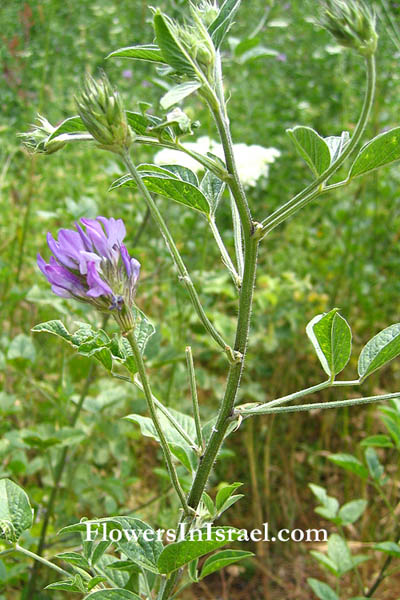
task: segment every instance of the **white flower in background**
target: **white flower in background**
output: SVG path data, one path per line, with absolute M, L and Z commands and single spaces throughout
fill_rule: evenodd
M 233 148 L 239 175 L 244 186 L 249 187 L 254 187 L 260 177 L 268 177 L 269 169 L 269 165 L 273 163 L 281 154 L 279 150 L 273 147 L 267 148 L 257 145 L 234 144 Z M 198 162 L 186 154 L 177 150 L 163 149 L 156 154 L 154 158 L 154 163 L 160 166 L 165 165 L 181 165 L 195 172 L 203 171 L 203 166 Z M 202 136 L 195 142 L 186 143 L 185 147 L 194 152 L 205 155 L 209 152 L 223 159 L 224 155 L 222 146 L 207 136 Z

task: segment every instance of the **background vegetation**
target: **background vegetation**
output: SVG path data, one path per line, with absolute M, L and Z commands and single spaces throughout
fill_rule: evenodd
M 123 414 L 145 410 L 144 398 L 132 387 L 110 381 L 84 357 L 77 357 L 50 335 L 34 337 L 29 331 L 36 323 L 55 318 L 96 323 L 97 316 L 84 307 L 53 297 L 36 266 L 36 252 L 46 253 L 45 232 L 71 226 L 76 218 L 101 214 L 124 218 L 128 228 L 127 246 L 143 266 L 137 302 L 158 327 L 146 354 L 157 394 L 182 412 L 190 403 L 184 360 L 185 345 L 191 343 L 196 361 L 203 417 L 221 398 L 223 357 L 217 358 L 180 287 L 166 250 L 138 195 L 128 191 L 107 192 L 109 185 L 121 172 L 121 165 L 105 153 L 76 145 L 48 158 L 27 155 L 16 136 L 27 129 L 38 111 L 55 124 L 75 112 L 73 97 L 86 72 L 95 73 L 103 67 L 114 84 L 118 84 L 128 108 L 137 109 L 138 100 L 156 104 L 164 91 L 153 67 L 125 60 L 104 61 L 109 50 L 150 40 L 148 0 L 10 1 L 1 6 L 0 82 L 0 387 L 0 476 L 12 478 L 26 489 L 35 508 L 36 524 L 23 541 L 35 547 L 54 480 L 54 467 L 64 447 L 70 448 L 49 531 L 46 553 L 53 556 L 58 550 L 57 529 L 81 518 L 135 512 L 156 527 L 164 527 L 176 510 L 156 443 L 144 441 L 133 424 L 119 420 Z M 248 364 L 241 389 L 241 401 L 267 400 L 320 381 L 320 368 L 304 329 L 313 315 L 339 306 L 355 332 L 354 353 L 381 328 L 399 320 L 399 171 L 396 165 L 313 204 L 271 235 L 262 247 Z M 276 147 L 282 154 L 258 188 L 249 190 L 251 204 L 262 216 L 291 196 L 310 176 L 284 131 L 297 124 L 312 126 L 326 137 L 354 127 L 362 98 L 363 70 L 359 58 L 336 47 L 329 35 L 312 24 L 318 2 L 244 1 L 224 52 L 225 76 L 234 141 Z M 370 499 L 369 513 L 350 530 L 354 545 L 381 540 L 393 523 L 381 498 L 370 487 L 326 460 L 328 452 L 359 452 L 357 442 L 382 430 L 378 408 L 373 405 L 356 409 L 249 420 L 226 447 L 216 472 L 219 481 L 244 481 L 245 498 L 230 511 L 230 524 L 251 529 L 268 520 L 271 529 L 327 526 L 327 522 L 313 512 L 315 503 L 307 482 L 320 483 L 343 502 L 359 496 Z M 307 545 L 290 543 L 258 548 L 256 560 L 228 570 L 209 587 L 222 598 L 310 598 L 306 577 L 322 573 L 309 556 Z M 226 312 L 234 293 L 204 223 L 194 214 L 164 200 L 158 200 L 210 313 L 228 338 L 234 323 Z M 398 124 L 399 52 L 385 20 L 379 24 L 378 91 L 368 137 Z M 0 599 L 20 598 L 29 574 L 28 563 L 15 556 L 0 558 Z M 367 380 L 364 395 L 400 389 L 400 365 L 396 364 Z M 213 122 L 193 96 L 184 107 L 202 123 L 198 134 L 215 137 Z M 387 493 L 393 500 L 398 494 L 398 464 L 390 450 L 382 449 L 379 454 L 394 482 Z M 71 430 L 70 419 L 82 393 L 87 397 L 77 430 Z M 156 5 L 178 15 L 188 3 L 157 0 Z M 381 599 L 394 599 L 395 577 L 381 588 Z M 220 207 L 219 225 L 228 232 L 230 215 L 228 205 Z M 138 147 L 137 162 L 151 162 L 152 156 L 146 148 Z M 187 597 L 217 598 L 203 586 Z M 53 575 L 40 570 L 40 585 L 49 583 Z M 57 592 L 40 592 L 34 598 L 58 598 Z M 345 376 L 354 377 L 355 361 L 346 368 Z M 320 396 L 339 399 L 337 390 Z M 396 21 L 398 9 L 392 2 L 391 13 Z M 368 562 L 360 568 L 374 571 Z

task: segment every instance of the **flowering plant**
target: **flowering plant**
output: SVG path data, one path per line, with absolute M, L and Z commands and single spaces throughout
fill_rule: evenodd
M 399 128 L 394 128 L 360 146 L 373 103 L 375 88 L 375 55 L 377 44 L 374 16 L 361 0 L 328 0 L 322 21 L 339 43 L 356 51 L 366 65 L 365 97 L 355 131 L 323 137 L 310 127 L 296 126 L 287 133 L 312 172 L 313 182 L 265 217 L 253 215 L 243 184 L 253 185 L 277 155 L 276 149 L 252 149 L 260 159 L 259 170 L 244 182 L 239 160 L 241 151 L 247 155 L 248 147 L 233 144 L 222 77 L 221 48 L 238 10 L 241 0 L 226 0 L 220 8 L 215 2 L 190 3 L 191 22 L 183 26 L 157 9 L 153 11 L 155 43 L 118 49 L 108 56 L 155 62 L 171 87 L 161 100 L 162 116 L 125 110 L 120 97 L 104 76 L 99 81 L 89 78 L 76 101 L 78 113 L 55 128 L 41 118 L 41 126 L 24 137 L 30 147 L 44 153 L 56 152 L 72 141 L 90 142 L 118 156 L 127 172 L 110 187 L 136 187 L 161 233 L 195 313 L 219 353 L 226 356 L 226 385 L 213 421 L 203 424 L 197 393 L 194 362 L 190 346 L 185 349 L 192 404 L 191 416 L 175 412 L 154 396 L 143 356 L 152 329 L 143 314 L 137 320 L 134 301 L 140 266 L 137 260 L 130 257 L 123 241 L 127 232 L 121 220 L 112 218 L 82 219 L 75 230 L 61 229 L 56 241 L 50 233 L 47 240 L 52 256 L 47 264 L 39 254 L 38 265 L 58 296 L 88 302 L 103 313 L 114 315 L 121 331 L 112 341 L 104 331 L 70 334 L 62 323 L 56 320 L 36 326 L 33 330 L 51 332 L 72 344 L 81 353 L 98 358 L 111 375 L 121 377 L 113 368 L 116 361 L 128 369 L 129 380 L 144 392 L 149 415 L 127 415 L 161 446 L 172 487 L 181 506 L 175 524 L 184 538 L 165 546 L 156 536 L 142 544 L 123 535 L 114 537 L 117 555 L 108 553 L 109 542 L 83 538 L 82 554 L 70 553 L 62 558 L 69 566 L 69 572 L 42 556 L 47 524 L 46 520 L 36 555 L 16 544 L 21 531 L 29 528 L 33 520 L 29 503 L 23 491 L 11 482 L 4 483 L 2 493 L 16 497 L 16 504 L 3 523 L 3 536 L 16 548 L 61 573 L 66 579 L 52 586 L 98 600 L 166 600 L 179 597 L 182 589 L 224 566 L 250 556 L 235 549 L 217 552 L 237 535 L 230 529 L 229 540 L 211 525 L 240 498 L 237 482 L 223 487 L 213 499 L 207 493 L 207 483 L 226 437 L 239 429 L 243 421 L 261 415 L 343 407 L 399 398 L 399 393 L 311 404 L 295 403 L 306 396 L 328 388 L 359 386 L 370 374 L 400 354 L 400 327 L 397 323 L 377 334 L 364 348 L 358 360 L 358 376 L 352 380 L 336 379 L 350 360 L 352 335 L 349 325 L 336 308 L 313 318 L 306 330 L 326 377 L 319 384 L 267 402 L 238 404 L 238 393 L 250 340 L 251 313 L 260 244 L 270 232 L 309 203 L 329 192 L 347 186 L 352 180 L 400 158 Z M 227 340 L 206 310 L 154 197 L 154 193 L 179 203 L 182 209 L 195 210 L 209 227 L 233 282 L 238 311 L 234 340 Z M 183 142 L 195 126 L 180 110 L 168 111 L 194 94 L 198 95 L 214 119 L 220 141 L 207 149 Z M 178 151 L 203 167 L 202 180 L 188 167 L 169 163 L 136 165 L 131 158 L 131 148 L 140 144 L 152 145 L 157 151 Z M 152 528 L 133 516 L 114 516 L 68 525 L 62 533 L 83 533 L 97 523 L 107 532 L 112 528 L 139 533 Z M 216 213 L 222 201 L 231 203 L 233 248 L 229 250 L 217 226 Z M 111 576 L 104 577 L 110 559 L 116 571 L 134 573 L 127 579 L 121 576 L 118 585 Z M 328 183 L 348 159 L 350 163 L 345 179 Z M 208 541 L 192 540 L 193 530 L 208 528 Z M 34 592 L 36 583 L 33 571 L 28 587 L 28 596 Z M 199 559 L 213 551 L 212 555 L 199 567 Z M 336 598 L 334 590 L 321 598 Z M 178 467 L 186 469 L 186 478 Z

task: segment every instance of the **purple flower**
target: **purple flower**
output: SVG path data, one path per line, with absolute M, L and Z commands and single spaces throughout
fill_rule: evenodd
M 107 218 L 100 216 L 95 219 L 81 218 L 81 224 L 75 223 L 75 230 L 61 229 L 58 233 L 58 240 L 54 239 L 51 233 L 47 233 L 47 242 L 52 255 L 48 264 L 39 253 L 37 257 L 38 266 L 49 282 L 55 294 L 65 298 L 73 298 L 93 304 L 98 310 L 105 311 L 117 309 L 117 313 L 125 312 L 133 306 L 137 283 L 140 272 L 140 263 L 135 259 L 130 257 L 126 247 L 123 243 L 126 233 L 125 225 L 121 219 Z

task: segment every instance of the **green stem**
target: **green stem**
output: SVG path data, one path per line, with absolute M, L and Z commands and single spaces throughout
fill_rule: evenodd
M 198 448 L 195 443 L 181 426 L 178 422 L 164 405 L 153 395 L 153 401 L 156 406 L 164 415 L 170 423 L 188 444 L 192 448 L 196 451 L 198 451 Z M 135 376 L 133 382 L 142 392 L 144 392 L 144 388 L 140 380 Z M 124 378 L 124 380 L 131 382 L 130 378 Z
M 226 110 L 226 105 L 224 96 L 220 54 L 217 51 L 216 60 L 215 78 L 216 82 L 216 93 L 209 87 L 201 93 L 207 103 L 214 118 L 221 141 L 224 153 L 225 161 L 229 176 L 226 180 L 236 204 L 245 236 L 249 237 L 254 232 L 254 226 L 252 216 L 249 208 L 244 190 L 239 178 L 233 150 L 233 144 L 229 125 L 229 121 Z
M 213 216 L 209 216 L 208 221 L 210 227 L 216 241 L 222 257 L 223 262 L 228 269 L 230 273 L 234 283 L 239 290 L 241 286 L 241 280 L 233 264 L 229 254 L 225 246 L 218 229 L 215 220 Z
M 182 504 L 185 515 L 190 512 L 185 495 L 181 487 L 173 461 L 171 452 L 159 421 L 155 404 L 153 398 L 153 396 L 145 368 L 142 356 L 136 341 L 135 335 L 131 332 L 126 336 L 130 343 L 136 363 L 146 399 L 148 408 L 155 428 L 157 433 L 167 466 L 172 483 Z
M 238 411 L 232 418 L 237 418 L 238 415 L 244 415 L 248 416 L 282 413 L 297 412 L 320 409 L 321 410 L 333 408 L 340 408 L 348 406 L 353 406 L 400 398 L 400 392 L 397 393 L 387 394 L 377 396 L 373 396 L 361 398 L 357 398 L 339 401 L 335 401 L 322 403 L 315 403 L 285 407 L 276 407 L 253 411 L 249 410 Z
M 66 577 L 70 578 L 74 577 L 70 573 L 61 568 L 42 557 L 22 547 L 15 543 L 15 550 L 33 559 L 37 562 L 39 562 L 56 571 Z
M 279 208 L 262 222 L 263 230 L 263 234 L 265 235 L 300 209 L 316 197 L 323 188 L 324 183 L 333 175 L 350 155 L 356 147 L 360 140 L 365 130 L 373 103 L 374 97 L 376 80 L 375 57 L 371 56 L 366 58 L 367 80 L 367 86 L 363 106 L 360 117 L 351 139 L 344 151 L 331 165 L 328 169 L 324 172 L 306 188 L 285 204 Z
M 204 447 L 204 443 L 201 425 L 198 400 L 195 374 L 192 351 L 190 346 L 186 346 L 186 357 L 189 379 L 193 410 L 193 413 L 196 430 L 198 447 L 203 451 Z
M 144 197 L 153 217 L 157 224 L 162 234 L 182 280 L 187 289 L 193 305 L 199 317 L 205 328 L 224 351 L 230 356 L 230 347 L 225 341 L 209 320 L 203 308 L 196 290 L 178 250 L 165 222 L 160 213 L 150 193 L 143 182 L 137 170 L 130 157 L 129 153 L 125 153 L 122 158 L 126 166 Z
M 218 52 L 216 63 L 215 77 L 216 85 L 216 95 L 210 87 L 205 89 L 203 95 L 215 120 L 224 150 L 226 164 L 229 174 L 227 181 L 238 211 L 243 232 L 244 244 L 244 264 L 242 285 L 239 296 L 239 310 L 234 347 L 224 397 L 221 404 L 215 425 L 206 447 L 204 455 L 198 466 L 188 497 L 188 504 L 193 510 L 197 509 L 215 461 L 219 453 L 229 425 L 242 375 L 248 342 L 253 294 L 256 276 L 258 248 L 260 239 L 259 230 L 255 228 L 244 191 L 239 179 L 234 157 L 232 142 L 223 91 L 220 56 Z M 168 600 L 173 592 L 180 575 L 178 571 L 170 576 L 159 595 L 159 600 Z
M 247 415 L 264 414 L 263 410 L 282 405 L 305 396 L 315 393 L 324 389 L 334 387 L 340 387 L 360 385 L 360 380 L 342 381 L 333 381 L 329 379 L 329 380 L 280 398 L 271 401 L 248 410 L 242 410 L 238 406 L 236 411 L 243 415 Z
M 243 369 L 248 340 L 253 292 L 256 270 L 258 245 L 259 241 L 253 237 L 246 243 L 245 254 L 245 265 L 243 283 L 240 295 L 238 320 L 234 350 L 238 360 L 230 366 L 225 393 L 213 431 L 207 445 L 205 453 L 196 473 L 195 478 L 188 499 L 189 506 L 196 509 L 200 501 L 213 465 L 221 447 L 230 421 L 240 382 Z

